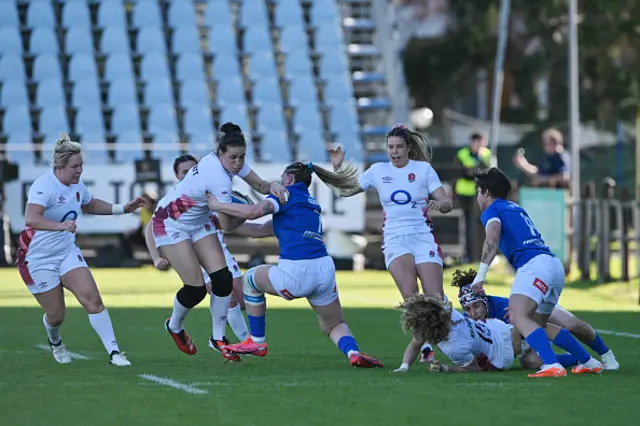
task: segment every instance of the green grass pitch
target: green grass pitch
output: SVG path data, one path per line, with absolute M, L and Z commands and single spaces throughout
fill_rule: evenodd
M 640 312 L 637 283 L 594 285 L 579 283 L 566 286 L 559 303 L 591 323 L 595 328 L 629 335 L 602 334 L 621 364 L 621 370 L 596 376 L 570 376 L 563 379 L 529 379 L 519 367 L 504 373 L 435 374 L 417 363 L 407 375 L 389 372 L 398 366 L 409 337 L 401 333 L 398 312 L 393 310 L 400 297 L 387 272 L 338 273 L 338 284 L 346 318 L 362 350 L 382 360 L 386 369 L 356 370 L 319 330 L 315 317 L 304 300 L 288 302 L 268 297 L 267 332 L 271 351 L 265 359 L 246 358 L 239 364 L 226 363 L 206 346 L 211 324 L 207 302 L 193 311 L 185 323 L 199 350 L 191 357 L 179 352 L 163 327 L 180 281 L 173 272 L 161 273 L 148 267 L 140 269 L 93 270 L 114 324 L 119 344 L 134 365 L 129 368 L 117 368 L 107 364 L 108 359 L 84 312 L 70 295 L 62 336 L 69 350 L 83 357 L 65 366 L 56 364 L 50 354 L 36 346 L 47 343 L 38 305 L 19 279 L 16 269 L 0 269 L 0 425 L 201 425 L 477 425 L 637 425 L 636 407 L 640 388 L 638 353 L 640 349 Z M 490 270 L 489 294 L 508 295 L 510 283 L 508 273 Z M 177 388 L 143 379 L 144 375 L 173 381 Z M 448 284 L 450 269 L 445 276 L 445 290 L 454 302 L 456 293 Z

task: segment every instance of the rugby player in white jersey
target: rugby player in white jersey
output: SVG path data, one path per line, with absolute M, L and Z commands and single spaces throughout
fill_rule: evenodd
M 70 141 L 68 134 L 63 133 L 54 145 L 53 168 L 35 181 L 29 189 L 25 215 L 25 227 L 19 237 L 16 263 L 21 277 L 44 311 L 43 322 L 54 358 L 58 363 L 67 364 L 72 360 L 62 341 L 60 331 L 66 312 L 63 287 L 70 291 L 87 312 L 91 325 L 100 338 L 110 358 L 110 363 L 117 366 L 131 366 L 130 362 L 120 350 L 115 335 L 109 313 L 104 305 L 95 281 L 79 249 L 75 243 L 76 221 L 80 212 L 97 215 L 118 215 L 135 211 L 144 202 L 141 196 L 123 205 L 114 204 L 92 197 L 81 178 L 83 170 L 83 157 L 80 143 Z
M 417 278 L 421 281 L 424 294 L 444 298 L 443 284 L 442 251 L 437 242 L 429 212 L 435 210 L 445 213 L 452 211 L 452 204 L 441 184 L 440 179 L 430 163 L 431 155 L 426 138 L 402 125 L 395 125 L 387 135 L 387 153 L 390 161 L 375 163 L 360 176 L 360 187 L 351 193 L 340 195 L 351 196 L 373 187 L 377 190 L 384 212 L 383 237 L 383 249 L 386 266 L 404 299 L 419 292 Z M 343 166 L 345 154 L 339 145 L 328 151 L 335 170 Z M 423 362 L 433 360 L 433 350 L 426 343 L 423 348 Z
M 233 275 L 233 290 L 229 306 L 227 321 L 239 341 L 244 341 L 249 334 L 245 319 L 241 311 L 242 305 L 240 301 L 243 300 L 242 285 L 242 273 L 235 259 L 228 249 L 224 241 L 223 234 L 217 215 L 211 214 L 211 225 L 217 229 L 219 239 L 225 255 L 227 266 Z M 169 261 L 161 256 L 154 241 L 150 223 L 145 230 L 145 240 L 155 267 L 159 270 L 164 271 L 169 269 L 170 265 Z M 197 164 L 197 159 L 191 155 L 181 155 L 174 160 L 173 169 L 177 180 L 181 181 L 190 169 Z M 250 236 L 257 237 L 273 235 L 272 228 L 266 228 L 262 224 L 244 223 L 233 232 L 241 230 Z M 233 202 L 249 203 L 251 199 L 233 190 L 232 196 Z M 201 268 L 205 282 L 210 293 L 210 277 L 203 268 Z M 213 321 L 216 315 L 213 311 L 213 297 L 211 293 L 210 308 Z M 210 345 L 212 347 L 211 338 Z
M 215 228 L 211 226 L 211 220 L 207 194 L 211 193 L 223 202 L 231 202 L 232 180 L 235 175 L 239 176 L 258 192 L 277 196 L 284 204 L 289 193 L 278 183 L 270 183 L 263 180 L 245 164 L 246 144 L 242 130 L 236 124 L 226 123 L 220 129 L 223 134 L 219 141 L 217 151 L 202 158 L 163 199 L 156 209 L 151 223 L 154 241 L 162 257 L 168 260 L 183 281 L 183 287 L 177 292 L 171 317 L 164 324 L 180 351 L 190 355 L 196 354 L 196 346 L 184 328 L 184 321 L 190 310 L 205 298 L 207 292 L 200 266 L 205 269 L 211 281 L 212 303 L 215 314 L 211 345 L 228 360 L 237 361 L 238 357 L 225 350 L 225 345 L 228 341 L 225 336 L 227 316 L 233 285 L 233 277 L 226 263 L 224 252 Z M 243 223 L 244 219 L 233 218 L 224 214 L 218 214 L 222 229 L 231 230 Z

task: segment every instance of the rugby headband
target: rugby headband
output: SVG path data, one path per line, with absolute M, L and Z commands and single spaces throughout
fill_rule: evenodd
M 488 309 L 488 306 L 486 294 L 482 293 L 478 294 L 474 292 L 471 285 L 466 285 L 461 287 L 458 295 L 460 305 L 464 308 L 474 302 L 479 301 L 483 302 L 486 308 Z

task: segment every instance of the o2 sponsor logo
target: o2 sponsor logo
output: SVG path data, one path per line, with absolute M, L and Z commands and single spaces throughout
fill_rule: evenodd
M 60 222 L 71 221 L 76 220 L 78 216 L 78 214 L 77 212 L 72 210 L 72 211 L 67 212 L 62 218 Z
M 411 195 L 408 191 L 402 190 L 397 190 L 392 193 L 390 197 L 391 201 L 398 205 L 402 205 L 411 204 L 411 208 L 417 208 L 417 202 L 413 201 Z

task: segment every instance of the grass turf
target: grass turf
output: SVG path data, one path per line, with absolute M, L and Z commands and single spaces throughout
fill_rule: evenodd
M 119 343 L 133 364 L 131 368 L 118 368 L 107 365 L 108 358 L 82 310 L 70 294 L 67 298 L 69 312 L 61 333 L 69 350 L 89 358 L 66 366 L 55 364 L 50 354 L 35 346 L 47 342 L 38 306 L 21 282 L 15 269 L 0 270 L 0 411 L 3 425 L 112 425 L 116 424 L 157 425 L 208 422 L 223 425 L 331 425 L 335 424 L 398 425 L 427 423 L 493 425 L 537 425 L 541 424 L 586 425 L 607 422 L 623 425 L 636 423 L 634 403 L 640 387 L 637 376 L 640 339 L 626 336 L 602 335 L 622 365 L 621 370 L 597 376 L 571 376 L 565 379 L 528 379 L 525 372 L 516 367 L 510 372 L 486 374 L 434 374 L 416 364 L 408 374 L 389 373 L 399 365 L 408 338 L 399 331 L 399 313 L 391 309 L 399 300 L 398 293 L 386 272 L 338 273 L 338 284 L 347 320 L 362 350 L 382 360 L 386 369 L 353 370 L 346 359 L 318 329 L 315 316 L 303 300 L 290 302 L 268 297 L 267 332 L 271 351 L 265 359 L 245 358 L 241 364 L 229 364 L 206 346 L 211 324 L 206 302 L 192 312 L 185 325 L 198 346 L 198 354 L 190 357 L 179 352 L 163 327 L 179 282 L 175 274 L 146 269 L 97 269 L 93 271 L 113 321 Z M 592 324 L 594 328 L 640 335 L 640 308 L 637 303 L 638 283 L 595 285 L 580 282 L 568 285 L 561 297 L 561 304 Z M 508 295 L 510 277 L 498 266 L 490 272 L 489 294 Z M 169 379 L 207 393 L 192 394 L 140 378 L 144 374 Z M 449 297 L 456 302 L 454 289 L 444 284 Z M 445 284 L 450 278 L 450 270 L 445 275 Z

